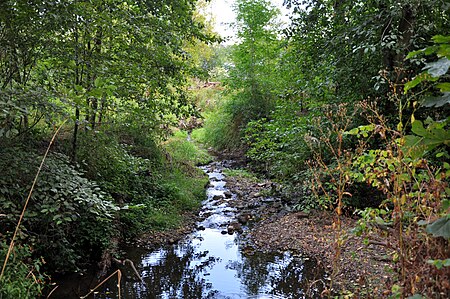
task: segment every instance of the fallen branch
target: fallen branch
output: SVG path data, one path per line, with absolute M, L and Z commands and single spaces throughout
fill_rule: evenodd
M 391 246 L 386 242 L 371 240 L 369 240 L 368 243 L 370 245 L 377 245 L 386 247 L 390 248 Z
M 55 293 L 56 289 L 60 286 L 56 285 L 58 286 L 55 286 L 47 296 L 47 299 L 51 298 L 50 297 L 53 293 L 54 291 Z
M 134 264 L 131 260 L 127 259 L 125 259 L 122 261 L 115 258 L 112 258 L 112 260 L 116 263 L 124 266 L 128 263 L 134 272 L 134 273 L 139 280 L 143 283 L 145 282 L 143 280 L 136 268 Z
M 122 274 L 120 270 L 117 270 L 114 272 L 106 278 L 101 282 L 87 294 L 85 296 L 81 296 L 80 299 L 84 299 L 86 298 L 94 292 L 98 288 L 102 285 L 117 273 L 118 279 L 117 288 L 118 286 L 118 298 L 120 299 L 121 297 L 121 286 L 120 288 L 121 278 Z

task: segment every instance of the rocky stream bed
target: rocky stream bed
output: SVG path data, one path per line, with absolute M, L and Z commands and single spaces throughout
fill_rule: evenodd
M 349 232 L 356 225 L 357 219 L 346 217 L 341 218 L 341 236 L 344 240 L 337 260 L 335 242 L 337 236 L 332 212 L 315 211 L 308 213 L 292 211 L 290 199 L 278 195 L 279 186 L 273 182 L 243 175 L 227 176 L 225 170 L 236 168 L 236 163 L 231 160 L 223 160 L 200 167 L 208 176 L 207 197 L 200 211 L 187 213 L 183 225 L 176 229 L 163 232 L 148 232 L 133 244 L 122 249 L 123 256 L 133 267 L 119 266 L 123 274 L 119 288 L 115 279 L 111 279 L 88 298 L 118 298 L 119 293 L 125 298 L 215 298 L 219 299 L 248 298 L 258 299 L 317 298 L 340 294 L 352 294 L 358 298 L 379 298 L 385 295 L 381 292 L 391 276 L 387 270 L 389 265 L 385 248 L 377 245 L 365 245 L 362 238 L 355 236 Z M 69 277 L 51 298 L 80 298 L 96 285 L 94 277 L 89 278 L 78 276 Z
M 328 275 L 310 283 L 319 284 L 323 293 L 319 296 L 326 296 L 332 293 L 353 294 L 358 297 L 371 298 L 377 298 L 387 296 L 381 292 L 392 278 L 391 262 L 386 248 L 375 244 L 366 245 L 362 237 L 355 236 L 351 231 L 357 224 L 357 219 L 353 217 L 341 217 L 341 236 L 345 241 L 341 247 L 340 254 L 336 260 L 336 248 L 335 241 L 338 236 L 333 222 L 335 215 L 329 211 L 313 211 L 306 213 L 299 211 L 292 211 L 289 207 L 288 199 L 270 195 L 278 186 L 269 180 L 258 180 L 243 176 L 224 176 L 228 190 L 225 194 L 225 198 L 216 198 L 236 210 L 235 218 L 222 227 L 224 234 L 237 232 L 241 235 L 247 251 L 278 252 L 290 252 L 307 256 L 315 261 L 318 267 L 324 268 Z M 181 228 L 168 232 L 147 234 L 139 242 L 155 247 L 165 243 L 174 243 L 188 233 L 196 228 L 196 224 L 203 216 L 186 215 L 187 224 Z M 220 162 L 220 167 L 232 168 L 236 167 L 235 163 L 227 160 Z M 334 262 L 336 267 L 333 283 L 330 290 L 330 276 L 333 271 Z M 232 193 L 236 195 L 233 201 L 226 201 L 226 197 L 231 197 Z M 248 229 L 242 230 L 243 225 Z

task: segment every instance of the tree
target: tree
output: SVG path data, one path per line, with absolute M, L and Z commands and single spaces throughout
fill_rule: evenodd
M 34 276 L 34 270 L 27 271 L 27 266 L 40 266 L 41 262 L 30 263 L 30 258 L 46 257 L 46 269 L 70 270 L 81 266 L 80 262 L 93 258 L 98 258 L 110 248 L 112 236 L 118 237 L 121 224 L 128 227 L 127 234 L 137 234 L 141 227 L 146 229 L 153 224 L 152 218 L 167 202 L 171 202 L 170 212 L 174 215 L 179 211 L 172 204 L 184 196 L 177 193 L 178 189 L 163 183 L 169 178 L 161 178 L 165 162 L 156 139 L 165 137 L 164 125 L 175 122 L 178 116 L 189 113 L 192 107 L 187 94 L 187 82 L 190 77 L 199 73 L 199 67 L 187 53 L 186 48 L 195 43 L 208 43 L 216 39 L 205 28 L 202 18 L 196 18 L 196 0 L 79 0 L 57 1 L 31 0 L 0 0 L 0 151 L 0 167 L 6 175 L 0 182 L 1 224 L 0 255 L 5 256 L 6 241 L 17 249 L 23 249 L 23 253 L 13 257 L 25 263 L 17 263 L 18 274 L 12 266 L 4 281 L 8 288 L 0 290 L 0 296 L 15 296 L 7 291 L 26 291 L 24 281 L 32 285 L 39 284 L 29 296 L 36 297 L 41 289 L 41 276 Z M 50 131 L 64 119 L 69 119 L 58 137 L 58 144 L 50 149 L 53 153 L 44 161 L 42 174 L 35 185 L 21 226 L 15 226 L 23 207 L 23 196 L 29 190 Z M 8 240 L 14 227 L 20 228 L 20 239 Z M 202 191 L 203 181 L 197 190 Z
M 382 1 L 324 1 L 310 0 L 306 1 L 288 0 L 287 4 L 293 8 L 292 24 L 286 31 L 289 40 L 289 54 L 298 68 L 297 74 L 293 76 L 298 88 L 313 94 L 325 86 L 326 92 L 331 93 L 332 100 L 339 102 L 351 102 L 369 97 L 384 97 L 381 104 L 389 115 L 395 114 L 397 103 L 386 101 L 386 95 L 389 91 L 388 80 L 397 85 L 397 93 L 402 94 L 401 86 L 414 70 L 418 70 L 418 65 L 404 60 L 409 51 L 424 47 L 431 36 L 448 30 L 449 14 L 447 1 L 426 1 L 410 0 L 401 2 L 388 0 Z
M 198 73 L 198 67 L 190 62 L 185 48 L 193 42 L 206 43 L 215 40 L 212 34 L 206 31 L 201 19 L 195 19 L 197 0 L 157 1 L 76 0 L 55 3 L 42 1 L 18 1 L 2 2 L 0 37 L 2 41 L 0 68 L 2 75 L 1 89 L 3 97 L 2 103 L 8 110 L 0 115 L 2 135 L 12 131 L 14 136 L 20 133 L 18 129 L 26 123 L 33 110 L 37 112 L 35 119 L 40 120 L 44 114 L 57 108 L 73 119 L 72 160 L 76 159 L 77 138 L 80 126 L 92 129 L 108 120 L 128 119 L 159 135 L 158 129 L 161 125 L 175 121 L 174 115 L 188 114 L 190 110 L 185 85 L 189 76 Z M 31 92 L 40 95 L 38 103 L 22 101 Z M 50 124 L 58 118 L 49 115 Z
M 60 26 L 56 24 L 54 7 L 43 1 L 22 1 L 1 1 L 0 6 L 0 108 L 0 137 L 12 137 L 26 132 L 43 118 L 54 112 L 56 108 L 49 105 L 46 99 L 49 95 L 48 91 L 35 82 L 35 68 L 38 60 L 48 48 L 47 38 Z
M 279 42 L 277 32 L 277 26 L 275 19 L 280 12 L 267 1 L 263 0 L 253 1 L 245 0 L 241 0 L 236 2 L 235 10 L 237 14 L 237 21 L 235 25 L 239 42 L 232 50 L 232 66 L 229 73 L 229 79 L 227 83 L 229 87 L 236 91 L 235 98 L 240 99 L 243 105 L 242 110 L 236 112 L 242 120 L 243 126 L 249 120 L 266 116 L 270 110 L 276 95 L 277 89 L 277 66 L 279 54 Z

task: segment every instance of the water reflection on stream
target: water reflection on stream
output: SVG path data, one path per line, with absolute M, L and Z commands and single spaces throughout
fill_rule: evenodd
M 134 262 L 138 271 L 143 278 L 143 282 L 138 281 L 131 271 L 124 274 L 121 286 L 122 298 L 128 299 L 135 298 L 230 298 L 305 298 L 317 296 L 317 291 L 309 291 L 309 295 L 305 297 L 305 291 L 313 280 L 323 277 L 323 273 L 312 260 L 294 256 L 288 253 L 280 254 L 268 254 L 250 251 L 246 248 L 241 235 L 236 233 L 232 235 L 224 233 L 225 228 L 235 215 L 235 211 L 227 205 L 226 201 L 235 199 L 235 194 L 228 198 L 223 194 L 227 191 L 222 170 L 222 166 L 217 162 L 202 168 L 210 178 L 211 184 L 207 191 L 208 196 L 201 213 L 204 217 L 203 221 L 198 224 L 199 229 L 177 244 L 163 247 L 152 252 L 142 248 L 134 247 L 127 250 L 127 257 Z M 104 290 L 90 298 L 117 298 L 117 288 L 112 281 Z

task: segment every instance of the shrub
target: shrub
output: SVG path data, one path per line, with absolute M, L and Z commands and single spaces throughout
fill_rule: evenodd
M 22 245 L 18 242 L 11 253 L 8 263 L 5 269 L 4 275 L 0 281 L 0 298 L 16 298 L 31 299 L 38 298 L 43 289 L 46 278 L 40 271 L 43 262 L 40 258 L 32 259 L 32 254 L 30 246 L 26 245 Z M 5 260 L 9 245 L 4 242 L 0 242 L 0 262 Z
M 252 164 L 258 171 L 262 171 L 272 177 L 280 179 L 288 179 L 299 178 L 295 175 L 300 171 L 305 169 L 305 161 L 311 156 L 310 149 L 304 136 L 309 134 L 313 129 L 308 118 L 301 116 L 291 117 L 297 113 L 296 109 L 293 109 L 291 103 L 285 103 L 278 106 L 269 119 L 263 119 L 250 122 L 247 126 L 245 132 L 245 140 L 248 147 L 247 156 L 252 160 Z
M 69 164 L 69 158 L 62 154 L 52 154 L 48 156 L 29 203 L 21 229 L 21 238 L 27 238 L 30 243 L 35 244 L 35 255 L 43 256 L 49 267 L 59 271 L 67 271 L 79 269 L 83 263 L 93 258 L 100 256 L 101 251 L 108 246 L 109 238 L 112 233 L 112 219 L 117 209 L 108 195 L 101 190 L 97 184 L 86 179 L 81 172 Z M 6 232 L 13 230 L 23 206 L 26 197 L 41 159 L 36 153 L 24 151 L 18 148 L 5 148 L 0 150 L 0 171 L 3 175 L 0 179 L 0 208 L 7 216 L 0 220 L 2 227 L 6 228 Z
M 228 149 L 236 149 L 241 147 L 241 136 L 239 126 L 239 124 L 234 122 L 232 115 L 227 112 L 222 108 L 218 108 L 218 110 L 209 114 L 205 118 L 205 122 L 204 126 L 205 130 L 205 140 L 207 145 L 219 150 Z

